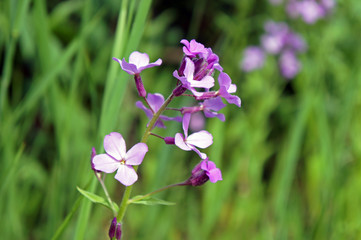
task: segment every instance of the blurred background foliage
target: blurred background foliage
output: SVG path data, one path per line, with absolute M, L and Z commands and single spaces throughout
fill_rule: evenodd
M 148 0 L 108 0 L 60 1 L 2 0 L 0 4 L 0 62 L 1 70 L 0 113 L 0 209 L 1 217 L 0 232 L 3 239 L 107 239 L 107 233 L 112 215 L 106 208 L 89 204 L 76 190 L 76 185 L 103 195 L 90 168 L 90 155 L 92 145 L 101 153 L 103 137 L 111 131 L 118 131 L 125 137 L 128 147 L 139 141 L 147 121 L 142 112 L 134 107 L 137 96 L 134 83 L 110 57 L 127 58 L 134 49 L 148 53 L 152 62 L 162 57 L 163 66 L 146 70 L 142 76 L 148 92 L 168 95 L 176 82 L 171 73 L 177 68 L 182 57 L 179 40 L 195 38 L 219 55 L 221 64 L 236 85 L 243 104 L 239 110 L 234 104 L 221 111 L 227 116 L 225 124 L 217 119 L 208 120 L 205 127 L 214 135 L 214 143 L 206 152 L 223 172 L 223 181 L 196 188 L 186 187 L 173 189 L 158 195 L 163 199 L 176 202 L 176 206 L 129 206 L 123 227 L 123 239 L 361 239 L 361 233 L 361 110 L 360 84 L 361 80 L 361 49 L 360 40 L 361 18 L 361 4 L 359 0 L 338 1 L 333 14 L 313 25 L 308 25 L 297 19 L 288 19 L 282 6 L 272 6 L 265 0 L 180 1 Z M 243 50 L 247 45 L 258 45 L 265 20 L 285 21 L 307 41 L 308 51 L 301 55 L 302 70 L 293 81 L 285 81 L 279 73 L 275 58 L 268 56 L 264 69 L 246 74 L 239 69 Z M 135 186 L 133 195 L 149 192 L 168 184 L 185 180 L 199 159 L 194 153 L 184 152 L 175 147 L 164 145 L 159 139 L 151 138 L 148 142 L 150 150 L 140 169 L 140 179 Z M 124 188 L 110 175 L 105 179 L 112 195 L 119 203 Z M 155 131 L 161 135 L 172 136 L 181 129 L 179 124 L 168 124 L 168 129 Z M 180 106 L 186 102 L 179 99 L 172 107 Z

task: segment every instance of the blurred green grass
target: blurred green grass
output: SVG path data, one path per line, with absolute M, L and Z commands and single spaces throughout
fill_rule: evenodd
M 359 37 L 361 5 L 358 0 L 339 1 L 333 15 L 313 25 L 307 25 L 297 20 L 287 20 L 293 28 L 305 37 L 310 48 L 301 57 L 303 70 L 292 82 L 285 82 L 279 74 L 275 59 L 270 56 L 263 70 L 247 74 L 240 72 L 239 65 L 243 49 L 250 44 L 258 44 L 264 21 L 269 19 L 286 20 L 282 9 L 270 5 L 265 1 L 196 1 L 173 2 L 159 1 L 53 1 L 5 0 L 0 3 L 0 60 L 1 64 L 0 117 L 0 211 L 2 218 L 0 229 L 2 239 L 50 239 L 69 215 L 69 222 L 58 236 L 62 239 L 106 239 L 111 214 L 103 208 L 81 200 L 75 186 L 91 189 L 101 194 L 89 165 L 91 146 L 101 153 L 103 136 L 111 131 L 121 132 L 129 146 L 138 142 L 147 120 L 133 105 L 137 98 L 133 83 L 110 57 L 127 58 L 133 50 L 147 52 L 152 60 L 163 58 L 163 66 L 145 71 L 143 77 L 148 92 L 159 92 L 167 96 L 175 82 L 171 74 L 181 60 L 179 40 L 195 38 L 216 52 L 224 69 L 238 86 L 238 94 L 242 99 L 242 109 L 232 106 L 223 110 L 228 121 L 209 120 L 206 127 L 214 136 L 214 143 L 207 151 L 210 157 L 223 171 L 223 181 L 197 188 L 175 188 L 158 196 L 177 203 L 176 207 L 154 206 L 131 206 L 127 212 L 123 229 L 125 239 L 361 239 L 361 233 L 361 131 L 360 118 L 361 50 Z M 197 157 L 171 146 L 166 146 L 156 139 L 150 139 L 149 144 L 151 150 L 140 169 L 141 178 L 134 188 L 134 195 L 152 191 L 159 187 L 186 179 L 190 170 L 197 162 Z M 120 201 L 123 188 L 109 175 L 106 182 L 116 200 Z M 158 132 L 171 136 L 180 129 L 178 124 L 170 124 L 167 130 Z

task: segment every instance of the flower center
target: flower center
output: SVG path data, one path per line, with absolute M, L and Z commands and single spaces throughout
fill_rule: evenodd
M 125 160 L 123 158 L 121 161 L 120 159 L 120 164 L 125 165 Z

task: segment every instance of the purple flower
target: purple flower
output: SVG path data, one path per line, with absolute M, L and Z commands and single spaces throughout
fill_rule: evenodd
M 129 55 L 129 63 L 125 61 L 125 57 L 121 60 L 117 58 L 112 58 L 120 64 L 121 68 L 129 74 L 133 75 L 140 74 L 143 70 L 151 67 L 158 66 L 162 64 L 162 60 L 160 59 L 153 63 L 149 63 L 149 58 L 148 54 L 144 53 L 141 53 L 137 51 L 135 51 Z
M 199 43 L 194 39 L 189 42 L 185 39 L 184 39 L 179 42 L 183 44 L 184 44 L 183 50 L 184 54 L 190 57 L 194 57 L 198 54 L 203 53 L 205 50 L 205 48 L 203 44 Z
M 201 169 L 205 171 L 211 182 L 214 183 L 220 180 L 224 180 L 222 178 L 222 175 L 220 169 L 216 168 L 216 166 L 214 162 L 210 161 L 207 159 L 206 159 L 201 162 Z
M 203 111 L 205 116 L 208 118 L 212 118 L 216 117 L 220 119 L 221 121 L 225 121 L 225 117 L 224 114 L 218 113 L 216 112 L 218 111 L 225 107 L 226 105 L 222 102 L 221 97 L 217 97 L 213 98 L 207 99 L 203 102 L 198 104 L 200 105 L 199 106 L 191 107 L 184 107 L 180 110 L 182 114 L 191 113 L 195 113 L 201 111 Z
M 294 78 L 297 74 L 299 71 L 301 66 L 295 54 L 291 51 L 284 51 L 280 56 L 279 61 L 279 65 L 281 72 L 281 73 L 285 78 L 290 79 Z
M 196 147 L 202 148 L 206 148 L 210 146 L 213 142 L 213 136 L 208 132 L 204 130 L 194 133 L 188 136 L 188 130 L 191 114 L 185 114 L 183 117 L 182 126 L 183 124 L 184 135 L 181 133 L 177 133 L 175 136 L 175 145 L 182 149 L 182 150 L 189 151 L 193 150 L 194 151 L 203 159 L 204 159 L 208 156 L 204 153 L 201 153 Z
M 117 221 L 116 217 L 114 217 L 111 223 L 108 234 L 111 240 L 112 239 L 113 239 L 115 235 L 117 225 Z
M 335 1 L 333 0 L 321 0 L 321 4 L 324 9 L 328 12 L 332 10 L 335 6 Z
M 258 47 L 252 46 L 245 48 L 243 59 L 241 65 L 242 69 L 247 72 L 252 71 L 259 68 L 263 67 L 265 56 L 265 55 L 262 49 Z
M 263 49 L 267 52 L 271 54 L 277 54 L 281 51 L 285 44 L 285 39 L 289 31 L 288 26 L 284 23 L 278 23 L 271 21 L 267 21 L 264 27 L 266 32 L 261 38 L 261 41 Z
M 306 23 L 311 24 L 315 23 L 318 19 L 323 18 L 325 15 L 325 11 L 322 7 L 322 6 L 317 3 L 316 1 L 312 0 L 305 0 L 297 3 L 297 10 L 300 15 L 301 15 L 303 19 Z
M 286 48 L 293 50 L 297 52 L 303 52 L 306 50 L 307 46 L 303 38 L 299 35 L 293 32 L 289 31 L 290 32 L 286 35 L 285 44 Z
M 228 103 L 237 105 L 239 108 L 241 105 L 241 100 L 238 96 L 232 95 L 230 94 L 236 92 L 237 88 L 236 85 L 231 83 L 231 79 L 228 74 L 227 74 L 223 72 L 219 74 L 218 80 L 220 87 L 221 88 L 217 91 L 219 96 L 223 97 Z
M 195 65 L 191 59 L 187 58 L 185 59 L 186 63 L 184 71 L 184 76 L 179 76 L 177 69 L 173 72 L 173 76 L 181 81 L 183 87 L 191 91 L 195 96 L 199 96 L 203 94 L 202 93 L 195 90 L 195 88 L 203 88 L 208 89 L 214 86 L 214 81 L 213 77 L 209 76 L 205 76 L 200 80 L 196 80 L 194 79 Z
M 216 168 L 216 166 L 214 162 L 210 161 L 206 158 L 196 165 L 192 171 L 192 176 L 184 183 L 187 185 L 198 186 L 202 185 L 209 180 L 213 183 L 222 180 L 222 175 L 220 169 Z
M 129 186 L 136 182 L 138 178 L 137 174 L 132 166 L 135 165 L 140 165 L 148 149 L 147 145 L 144 143 L 138 143 L 131 148 L 127 153 L 126 148 L 126 144 L 121 134 L 116 132 L 112 132 L 104 137 L 104 148 L 107 153 L 96 155 L 93 159 L 94 169 L 107 173 L 111 173 L 117 170 L 115 178 L 125 186 Z
M 153 115 L 158 111 L 163 104 L 164 102 L 164 96 L 158 93 L 152 94 L 149 93 L 146 99 L 152 109 L 153 110 L 148 109 L 141 101 L 136 101 L 136 106 L 144 111 L 146 115 L 149 119 L 152 119 Z M 180 116 L 174 117 L 169 117 L 164 115 L 160 115 L 154 126 L 155 127 L 166 128 L 166 127 L 163 122 L 164 121 L 171 121 L 173 120 L 181 123 L 182 119 Z

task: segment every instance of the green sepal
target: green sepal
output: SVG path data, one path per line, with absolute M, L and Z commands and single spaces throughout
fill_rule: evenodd
M 95 194 L 82 189 L 78 187 L 77 188 L 77 189 L 81 194 L 92 202 L 95 203 L 100 204 L 108 208 L 113 211 L 118 212 L 119 210 L 119 206 L 114 202 L 112 202 L 113 207 L 112 205 L 111 207 L 108 201 L 107 201 L 102 197 Z
M 163 200 L 158 198 L 152 197 L 151 196 L 145 197 L 141 195 L 138 195 L 129 200 L 128 204 L 134 204 L 151 205 L 175 205 L 175 203 Z

